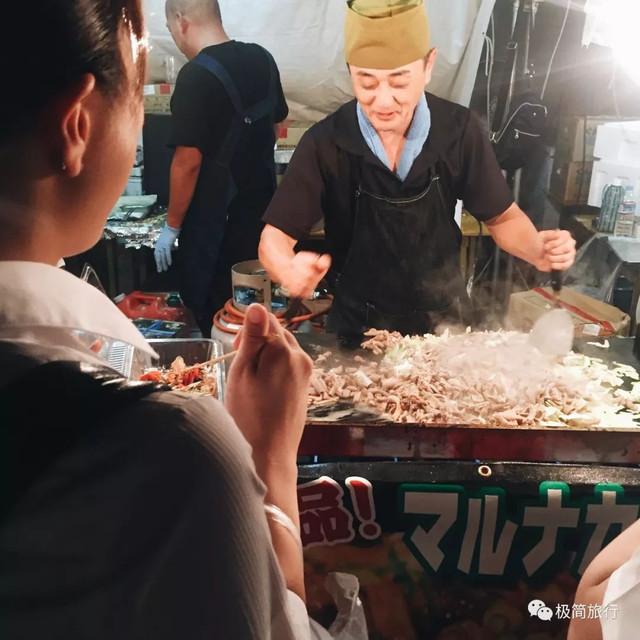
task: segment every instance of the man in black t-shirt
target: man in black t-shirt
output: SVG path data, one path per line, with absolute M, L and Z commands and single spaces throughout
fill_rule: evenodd
M 178 236 L 180 248 L 179 262 L 181 293 L 185 303 L 193 312 L 204 335 L 210 335 L 213 314 L 231 297 L 230 269 L 234 263 L 255 258 L 262 226 L 261 218 L 275 190 L 274 150 L 277 125 L 289 115 L 277 67 L 269 52 L 258 45 L 230 40 L 223 27 L 219 6 L 216 0 L 167 0 L 166 9 L 168 27 L 178 47 L 190 61 L 180 72 L 171 102 L 172 118 L 171 146 L 176 149 L 171 169 L 170 197 L 167 224 L 156 245 L 155 254 L 158 271 L 166 271 L 172 264 L 171 251 Z
M 260 246 L 260 259 L 273 280 L 284 286 L 293 297 L 309 297 L 326 273 L 335 297 L 326 327 L 348 342 L 358 344 L 368 327 L 412 334 L 430 333 L 440 323 L 472 324 L 475 317 L 460 269 L 461 232 L 454 218 L 457 199 L 463 201 L 467 210 L 486 225 L 500 248 L 546 271 L 569 269 L 575 258 L 575 242 L 567 231 L 550 230 L 539 233 L 514 201 L 500 170 L 487 135 L 468 109 L 425 92 L 438 54 L 430 45 L 428 22 L 423 0 L 349 0 L 345 28 L 345 52 L 356 98 L 314 126 L 302 137 L 280 186 L 264 217 L 266 225 Z M 324 222 L 327 255 L 295 250 L 297 245 L 318 222 Z

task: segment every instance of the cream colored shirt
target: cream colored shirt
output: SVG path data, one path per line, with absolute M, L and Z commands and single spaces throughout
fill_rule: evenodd
M 41 612 L 36 605 L 25 612 L 16 611 L 2 622 L 18 637 L 43 637 L 64 634 L 56 626 L 63 618 L 66 631 L 89 621 L 92 640 L 113 637 L 125 638 L 121 625 L 111 630 L 113 601 L 137 603 L 144 592 L 144 604 L 126 614 L 139 617 L 137 630 L 152 629 L 155 640 L 189 637 L 189 631 L 202 617 L 202 637 L 300 640 L 329 638 L 328 634 L 309 621 L 304 603 L 294 594 L 286 590 L 272 546 L 263 507 L 265 487 L 256 474 L 248 444 L 222 405 L 212 398 L 194 398 L 180 393 L 164 392 L 147 397 L 115 420 L 103 447 L 120 446 L 132 462 L 116 473 L 108 469 L 96 480 L 95 501 L 79 503 L 70 513 L 61 508 L 55 517 L 43 523 L 34 507 L 32 524 L 26 528 L 36 536 L 30 542 L 12 520 L 0 524 L 0 555 L 5 544 L 24 553 L 63 558 L 76 556 L 68 571 L 81 582 L 83 567 L 93 565 L 112 545 L 109 526 L 84 538 L 73 537 L 86 526 L 85 520 L 98 519 L 110 524 L 122 520 L 121 535 L 126 536 L 127 509 L 133 509 L 128 491 L 115 501 L 113 493 L 122 490 L 122 480 L 131 474 L 131 494 L 147 483 L 142 469 L 160 464 L 162 454 L 169 457 L 157 492 L 172 491 L 171 473 L 193 474 L 194 494 L 185 494 L 184 507 L 165 523 L 151 509 L 148 523 L 143 516 L 140 522 L 165 550 L 156 557 L 151 548 L 134 561 L 153 577 L 152 585 L 115 578 L 94 595 L 90 587 L 69 604 L 61 619 L 56 600 L 59 580 L 69 580 L 69 576 L 43 569 L 34 588 L 40 594 Z M 0 387 L 26 372 L 29 367 L 58 359 L 105 365 L 89 348 L 87 342 L 77 338 L 78 331 L 132 344 L 142 354 L 151 357 L 155 354 L 133 324 L 100 291 L 60 269 L 42 264 L 0 261 Z M 143 451 L 128 441 L 128 435 L 142 431 L 149 442 Z M 29 585 L 28 568 L 23 576 L 18 565 L 14 572 L 15 584 Z M 186 446 L 194 459 L 184 460 L 179 452 Z M 154 489 L 149 485 L 147 500 L 154 505 Z M 66 530 L 66 518 L 78 525 L 71 531 Z M 82 460 L 102 453 L 88 450 Z M 201 503 L 210 504 L 211 513 L 197 506 Z M 171 633 L 172 624 L 182 629 L 176 636 Z M 140 525 L 131 534 L 131 544 L 140 531 Z M 16 347 L 29 357 L 15 357 Z M 177 442 L 170 446 L 158 434 Z M 11 577 L 3 576 L 3 585 L 11 584 Z M 34 532 L 49 531 L 40 538 Z M 55 503 L 48 510 L 56 515 Z M 208 583 L 211 592 L 201 592 Z M 78 636 L 66 633 L 68 640 Z

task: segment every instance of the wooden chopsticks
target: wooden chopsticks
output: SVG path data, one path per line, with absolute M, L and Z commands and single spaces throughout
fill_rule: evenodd
M 201 363 L 197 363 L 193 365 L 187 367 L 182 371 L 187 371 L 192 370 L 198 368 L 202 368 L 215 365 L 220 363 L 224 361 L 232 359 L 238 352 L 238 350 L 234 350 L 229 353 L 217 357 L 205 362 Z M 265 342 L 270 342 L 279 337 L 277 334 L 273 334 L 265 337 Z
M 202 363 L 197 363 L 186 368 L 182 371 L 189 371 L 198 368 L 204 368 L 209 366 L 213 366 L 222 362 L 233 358 L 237 354 L 237 350 L 231 352 Z

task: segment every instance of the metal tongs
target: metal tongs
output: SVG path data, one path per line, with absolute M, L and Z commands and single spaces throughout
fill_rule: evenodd
M 300 315 L 304 315 L 305 309 L 305 301 L 314 301 L 327 295 L 328 293 L 327 289 L 316 289 L 310 297 L 305 299 L 300 297 L 289 297 L 288 293 L 284 287 L 280 287 L 277 291 L 289 299 L 289 304 L 282 318 L 287 322 L 289 322 Z

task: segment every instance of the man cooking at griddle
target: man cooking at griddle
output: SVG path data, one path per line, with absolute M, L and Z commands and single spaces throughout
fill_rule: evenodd
M 466 209 L 480 221 L 485 222 L 499 247 L 544 271 L 569 269 L 575 258 L 575 242 L 567 231 L 537 231 L 525 213 L 517 206 L 501 172 L 490 143 L 477 118 L 467 109 L 423 91 L 431 78 L 437 51 L 430 47 L 428 21 L 423 0 L 349 0 L 345 28 L 345 51 L 356 98 L 310 129 L 300 141 L 284 178 L 263 219 L 267 224 L 260 242 L 260 258 L 273 280 L 282 284 L 293 297 L 308 297 L 328 271 L 335 297 L 326 328 L 344 338 L 357 338 L 369 328 L 396 330 L 409 335 L 430 332 L 441 321 L 469 323 L 469 303 L 459 265 L 461 232 L 453 217 L 457 199 L 462 200 Z M 295 251 L 296 244 L 323 218 L 329 255 Z

